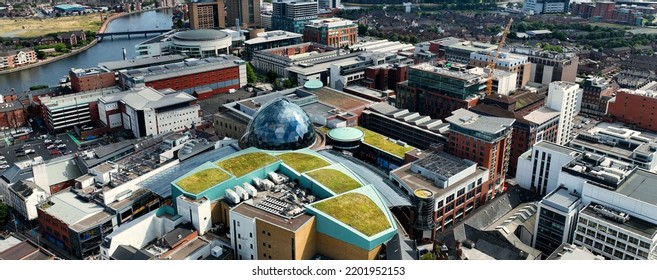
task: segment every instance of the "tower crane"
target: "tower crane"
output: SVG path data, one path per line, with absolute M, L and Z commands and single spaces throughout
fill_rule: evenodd
M 500 52 L 504 44 L 511 27 L 514 18 L 510 18 L 508 23 L 506 26 L 498 43 L 498 46 L 492 59 L 486 59 L 490 61 L 487 67 L 490 69 L 486 85 L 486 96 L 489 96 L 492 92 L 492 88 L 493 82 L 494 72 L 498 58 L 499 58 Z M 492 57 L 491 56 L 491 52 L 488 53 L 488 58 Z

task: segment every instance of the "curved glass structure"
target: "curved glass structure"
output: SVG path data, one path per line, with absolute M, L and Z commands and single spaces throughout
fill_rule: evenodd
M 251 147 L 268 150 L 293 150 L 308 147 L 314 144 L 316 135 L 309 117 L 299 106 L 286 99 L 278 99 L 261 108 L 254 116 L 248 127 L 243 140 L 245 145 Z

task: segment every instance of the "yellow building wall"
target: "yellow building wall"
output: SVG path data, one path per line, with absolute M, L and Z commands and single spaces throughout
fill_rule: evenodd
M 317 252 L 320 254 L 332 259 L 341 260 L 371 260 L 378 259 L 378 255 L 383 247 L 380 245 L 369 251 L 363 249 L 337 239 L 321 233 L 317 233 Z

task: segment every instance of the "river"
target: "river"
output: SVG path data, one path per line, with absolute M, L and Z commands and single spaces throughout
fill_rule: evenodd
M 112 40 L 106 38 L 96 45 L 85 51 L 70 57 L 41 66 L 20 71 L 4 74 L 0 74 L 0 92 L 14 88 L 18 92 L 22 92 L 28 90 L 30 86 L 39 85 L 57 85 L 62 77 L 66 76 L 71 68 L 84 68 L 95 67 L 101 62 L 120 60 L 122 59 L 122 48 L 126 49 L 128 58 L 135 57 L 135 51 L 134 46 L 142 41 L 146 40 L 143 35 L 132 35 L 130 40 L 125 36 L 116 37 Z M 170 29 L 172 26 L 172 9 L 162 9 L 164 10 L 149 11 L 133 14 L 118 18 L 111 22 L 106 32 L 112 32 L 163 29 Z M 157 35 L 148 35 L 149 38 Z

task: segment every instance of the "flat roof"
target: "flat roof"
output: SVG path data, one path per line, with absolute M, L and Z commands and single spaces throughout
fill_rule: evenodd
M 462 108 L 452 112 L 452 116 L 447 117 L 446 120 L 451 124 L 472 130 L 493 134 L 499 133 L 511 127 L 515 121 L 515 119 L 484 116 L 483 116 L 470 111 Z
M 543 140 L 535 144 L 534 146 L 552 150 L 560 153 L 565 154 L 579 153 L 581 152 L 577 150 L 569 147 L 556 144 L 552 142 Z
M 330 130 L 328 133 L 328 137 L 329 137 L 335 140 L 342 141 L 354 141 L 362 139 L 364 135 L 364 132 L 358 129 L 351 127 L 338 127 L 340 128 L 335 128 Z
M 183 244 L 176 249 L 167 259 L 176 260 L 182 260 L 186 258 L 193 253 L 197 251 L 206 246 L 210 246 L 210 242 L 204 240 L 197 237 L 191 241 Z
M 546 260 L 604 260 L 604 257 L 600 256 L 597 256 L 587 249 L 587 248 L 566 243 L 562 243 Z
M 476 163 L 471 161 L 454 156 L 445 152 L 438 151 L 438 152 L 431 153 L 425 157 L 412 163 L 412 165 L 416 165 L 426 169 L 432 172 L 439 174 L 448 178 L 459 173 L 476 164 Z
M 275 30 L 273 31 L 269 31 L 257 34 L 257 37 L 252 39 L 246 40 L 244 43 L 247 45 L 251 45 L 269 42 L 276 41 L 291 39 L 302 38 L 304 35 L 296 33 L 280 30 Z
M 580 215 L 584 214 L 591 217 L 601 220 L 634 233 L 642 236 L 648 239 L 652 239 L 657 232 L 657 225 L 631 215 L 629 220 L 627 222 L 623 223 L 612 219 L 606 218 L 598 214 L 593 208 L 598 204 L 592 203 L 580 211 Z
M 545 203 L 546 205 L 563 210 L 568 213 L 568 209 L 580 200 L 581 198 L 569 192 L 568 189 L 560 187 L 546 196 L 541 202 L 541 204 Z
M 186 59 L 182 62 L 179 62 L 128 70 L 120 73 L 128 78 L 143 77 L 145 83 L 146 82 L 155 81 L 168 78 L 179 77 L 185 75 L 189 75 L 221 69 L 233 67 L 237 67 L 245 62 L 236 56 L 228 55 L 221 55 L 217 57 L 211 57 L 200 59 Z
M 359 108 L 363 108 L 367 105 L 374 103 L 374 102 L 345 93 L 326 86 L 316 89 L 298 88 L 298 91 L 314 94 L 320 102 L 334 107 L 349 111 L 355 109 Z
M 524 119 L 539 125 L 559 117 L 560 112 L 556 111 L 547 107 L 542 107 L 538 109 L 525 116 L 524 115 Z
M 174 55 L 144 58 L 129 60 L 122 60 L 105 62 L 99 63 L 99 67 L 105 68 L 112 71 L 116 71 L 124 69 L 130 69 L 139 68 L 155 64 L 163 64 L 183 61 L 187 57 L 183 55 L 174 54 Z
M 242 203 L 230 210 L 251 218 L 256 218 L 281 227 L 290 231 L 294 232 L 302 226 L 307 222 L 313 218 L 313 216 L 306 213 L 296 217 L 290 219 L 286 219 L 282 217 L 268 212 L 255 207 L 255 206 L 246 203 Z
M 94 203 L 86 202 L 79 199 L 76 194 L 67 190 L 65 190 L 50 197 L 50 203 L 44 204 L 40 206 L 43 211 L 62 221 L 64 223 L 70 226 L 74 225 L 84 220 L 104 211 L 104 208 Z
M 617 187 L 616 192 L 634 199 L 653 205 L 657 205 L 657 189 L 655 188 L 657 185 L 657 174 L 640 169 L 638 169 L 628 177 L 626 180 Z
M 408 164 L 390 172 L 401 179 L 414 192 L 419 189 L 428 189 L 434 193 L 434 197 L 437 198 L 455 189 L 456 187 L 461 186 L 467 181 L 477 177 L 483 174 L 488 172 L 488 170 L 481 167 L 476 168 L 475 172 L 469 175 L 463 179 L 458 181 L 451 184 L 445 188 L 438 188 L 432 180 L 412 171 L 411 168 L 412 164 Z
M 190 102 L 196 100 L 196 98 L 184 92 L 179 92 L 167 94 L 163 94 L 162 92 L 146 86 L 145 88 L 130 90 L 119 93 L 106 96 L 102 96 L 98 101 L 102 103 L 111 103 L 120 101 L 137 110 L 150 109 L 155 109 L 182 103 Z

